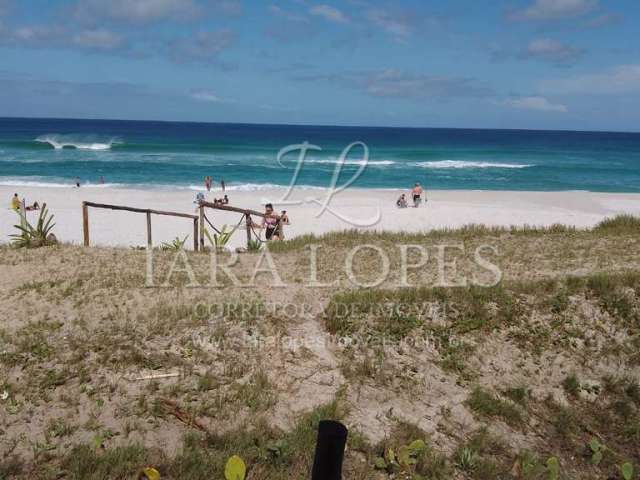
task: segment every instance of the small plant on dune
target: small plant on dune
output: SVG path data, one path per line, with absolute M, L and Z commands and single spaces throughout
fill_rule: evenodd
M 246 466 L 242 458 L 236 455 L 231 456 L 226 463 L 224 474 L 226 480 L 244 480 L 246 476 Z
M 178 251 L 183 249 L 187 239 L 188 235 L 181 239 L 175 236 L 175 239 L 170 242 L 162 242 L 161 246 L 161 250 L 166 251 Z
M 250 252 L 257 252 L 261 250 L 262 244 L 260 240 L 254 239 L 252 239 L 248 241 L 247 246 L 247 251 Z
M 598 223 L 594 228 L 594 231 L 599 232 L 623 232 L 634 233 L 640 231 L 640 217 L 627 214 L 623 214 L 608 218 Z
M 619 467 L 620 473 L 623 479 L 624 480 L 632 480 L 634 476 L 634 470 L 633 465 L 629 462 L 625 462 Z
M 204 232 L 209 241 L 214 248 L 218 251 L 224 250 L 230 239 L 232 235 L 235 231 L 235 229 L 228 229 L 228 226 L 225 224 L 219 232 L 211 235 L 207 229 L 205 228 Z
M 597 438 L 593 438 L 589 443 L 589 447 L 592 453 L 591 458 L 591 463 L 595 465 L 599 465 L 603 458 L 604 453 L 606 450 L 606 446 L 600 442 Z
M 474 470 L 477 464 L 478 460 L 478 454 L 472 449 L 468 447 L 463 447 L 457 452 L 456 457 L 456 464 L 461 470 L 466 472 L 470 472 Z
M 14 227 L 20 231 L 20 233 L 9 235 L 12 239 L 12 246 L 19 248 L 34 248 L 51 245 L 57 243 L 51 232 L 56 223 L 52 223 L 54 216 L 49 213 L 44 203 L 39 215 L 38 220 L 35 226 L 31 225 L 26 219 L 26 217 L 21 217 L 22 225 L 14 225 Z
M 418 458 L 427 450 L 427 446 L 423 440 L 419 439 L 407 445 L 401 446 L 396 453 L 392 448 L 387 448 L 382 457 L 376 457 L 374 460 L 374 467 L 379 470 L 385 470 L 389 473 L 394 473 L 398 471 L 409 473 L 413 473 L 415 466 L 418 462 Z
M 560 464 L 557 458 L 552 456 L 547 460 L 546 465 L 548 477 L 549 480 L 560 480 Z
M 570 374 L 563 380 L 562 385 L 566 393 L 574 397 L 578 395 L 581 389 L 581 384 L 579 380 L 575 374 Z

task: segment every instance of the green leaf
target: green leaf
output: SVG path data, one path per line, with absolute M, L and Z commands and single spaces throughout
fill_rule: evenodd
M 597 438 L 593 438 L 589 443 L 589 446 L 593 453 L 600 451 L 602 447 L 602 445 Z
M 385 451 L 384 458 L 387 463 L 391 464 L 395 462 L 395 454 L 393 449 L 390 448 Z
M 246 475 L 246 466 L 243 460 L 239 456 L 235 455 L 228 459 L 225 468 L 224 474 L 226 480 L 244 480 Z
M 426 450 L 426 444 L 423 440 L 419 439 L 415 440 L 408 445 L 408 449 L 409 449 L 412 455 L 416 455 Z
M 555 457 L 551 457 L 546 461 L 547 470 L 549 474 L 549 480 L 558 480 L 560 473 L 560 467 L 558 459 Z
M 410 460 L 411 460 L 409 448 L 407 446 L 403 446 L 399 448 L 397 459 L 398 457 L 398 462 L 401 466 L 406 467 L 410 465 Z
M 602 461 L 603 454 L 601 450 L 597 450 L 593 455 L 591 460 L 592 464 L 597 465 Z
M 632 464 L 628 462 L 627 462 L 623 464 L 622 464 L 620 468 L 621 473 L 624 480 L 631 480 L 633 477 L 634 473 L 634 469 Z
M 380 470 L 386 470 L 387 468 L 387 464 L 384 459 L 385 458 L 380 457 L 376 457 L 374 460 L 374 468 Z

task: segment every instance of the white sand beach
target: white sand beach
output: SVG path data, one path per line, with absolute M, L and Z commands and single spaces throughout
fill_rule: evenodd
M 287 238 L 307 233 L 321 234 L 329 231 L 356 228 L 416 232 L 445 227 L 457 227 L 472 223 L 490 225 L 547 225 L 559 223 L 581 227 L 590 227 L 606 217 L 624 213 L 640 215 L 640 194 L 583 192 L 459 191 L 438 190 L 427 192 L 428 202 L 419 208 L 397 209 L 395 202 L 399 195 L 408 191 L 353 189 L 338 193 L 330 201 L 326 210 L 321 210 L 329 192 L 318 189 L 293 191 L 289 198 L 291 205 L 282 200 L 285 190 L 229 191 L 230 205 L 262 211 L 264 203 L 271 201 L 277 212 L 286 209 L 292 223 L 284 230 Z M 11 198 L 15 192 L 29 204 L 35 201 L 46 204 L 55 217 L 55 233 L 62 242 L 81 244 L 82 240 L 82 200 L 95 202 L 188 213 L 195 213 L 195 190 L 146 190 L 82 187 L 78 188 L 15 187 L 1 186 L 0 197 L 6 204 L 0 211 L 0 242 L 8 242 L 18 216 L 8 208 Z M 133 246 L 146 244 L 146 220 L 143 214 L 106 210 L 90 209 L 91 245 Z M 153 245 L 189 234 L 188 246 L 192 244 L 192 222 L 188 219 L 152 216 Z M 210 210 L 207 217 L 218 227 L 224 224 L 234 225 L 241 219 L 238 214 Z M 241 246 L 246 239 L 243 229 L 235 234 L 229 246 Z M 222 192 L 216 191 L 207 195 L 208 200 L 222 196 Z M 36 221 L 38 212 L 29 212 L 30 219 Z

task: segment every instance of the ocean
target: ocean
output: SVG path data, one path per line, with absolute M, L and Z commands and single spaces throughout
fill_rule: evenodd
M 640 133 L 458 129 L 346 127 L 96 120 L 0 118 L 0 185 L 65 187 L 73 185 L 77 176 L 85 187 L 101 188 L 118 187 L 202 190 L 204 175 L 213 177 L 215 188 L 223 178 L 229 190 L 255 190 L 289 185 L 298 167 L 296 186 L 309 188 L 330 186 L 334 175 L 337 187 L 349 182 L 351 188 L 393 189 L 410 187 L 417 181 L 428 189 L 515 190 L 546 191 L 581 190 L 607 192 L 640 192 Z M 309 151 L 303 164 L 298 165 L 298 152 L 285 155 L 279 163 L 276 157 L 279 149 L 304 142 L 320 147 Z M 370 151 L 366 164 L 361 145 L 353 148 L 338 171 L 342 150 L 353 142 L 364 142 Z

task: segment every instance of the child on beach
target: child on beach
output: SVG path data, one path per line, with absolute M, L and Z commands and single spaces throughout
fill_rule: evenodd
M 405 194 L 403 193 L 398 199 L 396 203 L 397 207 L 400 208 L 407 208 L 408 205 L 407 202 Z

